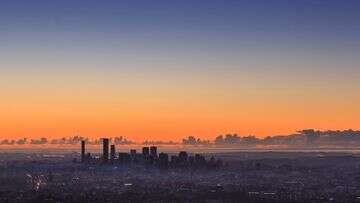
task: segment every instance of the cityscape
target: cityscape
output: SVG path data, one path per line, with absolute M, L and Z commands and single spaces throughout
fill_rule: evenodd
M 60 0 L 0 0 L 0 203 L 259 203 L 360 203 L 360 0 L 187 0 Z
M 91 154 L 86 153 L 86 142 L 78 142 L 79 150 L 72 152 L 63 151 L 21 152 L 6 152 L 0 153 L 0 202 L 170 202 L 318 202 L 360 202 L 360 153 L 335 151 L 321 152 L 298 151 L 294 152 L 270 151 L 257 152 L 253 151 L 205 153 L 201 154 L 182 151 L 178 153 L 171 152 L 165 153 L 155 146 L 143 147 L 140 154 L 134 149 L 124 153 L 120 146 L 112 145 L 106 137 L 103 141 L 103 149 Z M 116 147 L 118 147 L 121 152 L 116 153 Z
M 169 158 L 169 154 L 162 152 L 158 154 L 156 146 L 146 147 L 142 147 L 142 153 L 137 153 L 136 149 L 131 149 L 129 153 L 123 152 L 116 153 L 116 148 L 115 144 L 109 145 L 110 141 L 109 138 L 102 138 L 103 146 L 103 154 L 99 157 L 93 157 L 90 153 L 86 153 L 86 142 L 81 140 L 81 163 L 90 164 L 106 164 L 126 166 L 133 165 L 142 165 L 146 167 L 156 167 L 160 169 L 172 169 L 183 168 L 200 169 L 198 168 L 217 169 L 223 167 L 223 163 L 221 159 L 216 160 L 213 156 L 208 160 L 205 159 L 205 157 L 199 154 L 195 154 L 194 156 L 189 156 L 186 151 L 180 151 L 178 155 L 171 155 Z

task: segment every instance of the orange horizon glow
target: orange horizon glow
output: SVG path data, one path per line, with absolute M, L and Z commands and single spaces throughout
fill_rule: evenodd
M 360 127 L 358 123 L 353 119 L 353 108 L 345 104 L 334 106 L 333 102 L 319 104 L 310 108 L 307 103 L 291 101 L 273 102 L 256 100 L 258 102 L 242 101 L 235 103 L 228 101 L 219 101 L 205 104 L 201 101 L 159 101 L 145 101 L 137 102 L 122 102 L 98 101 L 94 103 L 82 102 L 73 103 L 50 101 L 30 103 L 25 102 L 3 106 L 1 110 L 3 116 L 0 119 L 0 138 L 20 138 L 24 137 L 33 138 L 46 137 L 51 139 L 79 135 L 91 138 L 122 136 L 134 141 L 154 140 L 177 141 L 190 135 L 205 139 L 214 139 L 218 134 L 236 133 L 241 136 L 250 135 L 255 135 L 259 137 L 290 134 L 302 129 L 311 128 L 322 130 L 332 129 L 336 130 L 347 129 L 356 129 Z
M 188 136 L 195 136 L 199 138 L 213 140 L 218 134 L 236 133 L 241 136 L 254 135 L 258 137 L 292 134 L 299 130 L 310 128 L 322 130 L 360 129 L 360 125 L 356 118 L 360 113 L 359 101 L 360 97 L 355 95 L 347 86 L 334 85 L 330 84 L 326 88 L 281 81 L 277 84 L 263 77 L 258 79 L 247 76 L 234 83 L 220 80 L 216 83 L 214 78 L 192 79 L 182 84 L 184 78 L 168 77 L 165 81 L 161 78 L 141 78 L 134 81 L 118 81 L 111 77 L 100 79 L 95 75 L 73 75 L 68 77 L 67 84 L 61 80 L 67 76 L 48 75 L 47 79 L 39 82 L 35 80 L 45 76 L 21 77 L 22 83 L 9 89 L 3 88 L 3 95 L 7 95 L 2 99 L 0 109 L 0 139 L 38 138 L 45 137 L 51 139 L 79 135 L 92 138 L 123 136 L 130 140 L 138 142 L 148 140 L 178 141 Z M 96 83 L 87 82 L 97 79 Z M 227 76 L 226 80 L 231 80 L 231 76 Z M 74 82 L 75 78 L 82 82 Z

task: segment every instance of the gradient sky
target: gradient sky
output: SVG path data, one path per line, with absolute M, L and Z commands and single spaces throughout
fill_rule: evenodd
M 91 137 L 123 135 L 133 140 L 178 140 L 186 136 L 193 135 L 203 138 L 212 138 L 221 133 L 253 134 L 261 136 L 292 133 L 303 128 L 330 129 L 360 129 L 360 1 L 275 0 L 197 1 L 78 1 L 2 0 L 0 7 L 0 138 L 40 137 L 45 136 L 54 138 L 78 134 Z

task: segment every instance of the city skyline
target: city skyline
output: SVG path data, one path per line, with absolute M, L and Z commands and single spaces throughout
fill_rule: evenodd
M 266 1 L 210 1 L 206 2 L 158 1 L 154 2 L 112 1 L 103 2 L 91 1 L 84 2 L 76 1 L 51 2 L 38 0 L 33 2 L 19 1 L 1 1 L 0 6 L 1 42 L 0 53 L 0 90 L 1 94 L 0 139 L 38 138 L 44 136 L 52 139 L 79 134 L 93 138 L 122 135 L 135 141 L 154 140 L 178 140 L 192 135 L 206 140 L 228 132 L 261 137 L 294 133 L 298 130 L 312 128 L 321 130 L 336 129 L 360 129 L 357 117 L 360 113 L 359 79 L 360 73 L 360 48 L 359 1 L 288 1 L 278 0 L 270 3 Z
M 360 0 L 199 0 L 195 1 L 173 0 L 104 0 L 0 0 L 0 202 L 245 202 L 360 202 L 360 93 Z

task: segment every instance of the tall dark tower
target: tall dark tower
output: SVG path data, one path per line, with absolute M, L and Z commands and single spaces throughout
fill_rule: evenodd
M 151 146 L 150 149 L 150 156 L 154 158 L 157 158 L 157 147 L 155 146 Z
M 81 142 L 81 162 L 85 162 L 85 142 L 83 139 Z
M 143 147 L 142 149 L 142 153 L 144 157 L 148 157 L 150 152 L 149 151 L 149 147 Z
M 134 149 L 130 149 L 130 155 L 132 156 L 136 156 L 136 150 Z
M 107 138 L 103 138 L 103 162 L 106 163 L 108 162 L 109 158 L 109 139 Z
M 111 162 L 114 162 L 116 154 L 115 145 L 111 145 L 110 150 L 110 158 Z

